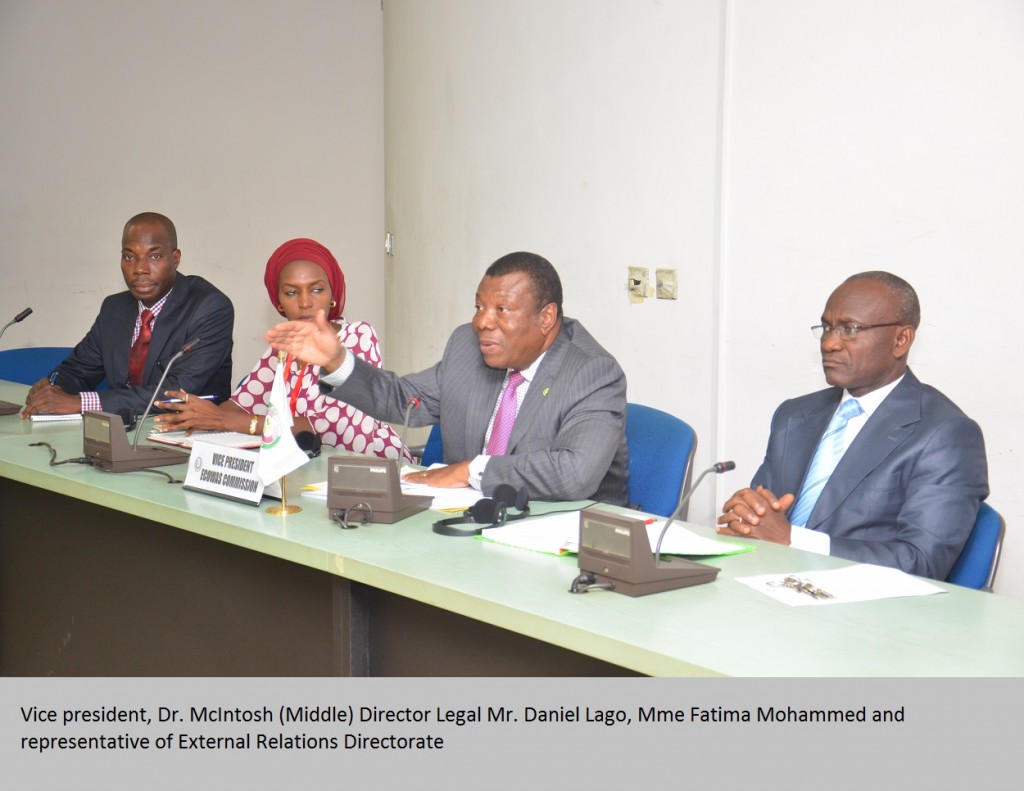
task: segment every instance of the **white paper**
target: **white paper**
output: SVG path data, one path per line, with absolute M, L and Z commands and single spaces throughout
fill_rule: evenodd
M 220 445 L 232 448 L 247 448 L 252 449 L 259 448 L 261 444 L 261 437 L 230 431 L 195 431 L 190 435 L 186 435 L 186 431 L 172 431 L 168 432 L 152 432 L 147 436 L 148 441 L 179 446 L 190 449 L 195 441 L 200 441 L 210 444 Z
M 780 573 L 738 578 L 736 580 L 791 606 L 829 605 L 892 598 L 932 595 L 947 592 L 942 588 L 896 569 L 869 564 L 856 564 L 851 566 L 838 569 Z M 789 576 L 797 578 L 831 594 L 833 598 L 820 599 L 781 584 Z
M 401 485 L 401 493 L 408 495 L 426 495 L 434 498 L 430 509 L 439 510 L 468 509 L 484 497 L 480 492 L 470 487 L 452 488 L 434 487 L 421 484 L 412 483 L 402 480 Z M 310 484 L 303 487 L 302 495 L 310 498 L 326 500 L 328 491 L 328 482 Z M 410 466 L 402 467 L 401 475 L 419 470 Z
M 578 553 L 580 514 L 579 509 L 569 512 L 553 513 L 516 521 L 500 527 L 483 530 L 482 538 L 517 547 L 555 554 Z M 699 536 L 676 522 L 669 530 L 662 543 L 661 555 L 718 556 L 740 553 L 749 549 L 747 545 Z M 665 520 L 651 520 L 646 526 L 652 553 L 658 537 L 665 524 Z

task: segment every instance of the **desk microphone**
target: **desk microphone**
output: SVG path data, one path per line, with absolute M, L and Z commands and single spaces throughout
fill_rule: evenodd
M 678 504 L 659 535 L 654 554 L 655 561 L 660 563 L 660 549 L 663 539 L 669 528 L 677 518 L 695 490 L 706 476 L 713 472 L 717 474 L 733 470 L 736 466 L 734 461 L 726 461 L 724 462 L 717 462 L 701 473 L 696 481 L 680 498 Z
M 163 373 L 138 424 L 133 442 L 132 449 L 133 452 L 137 450 L 138 443 L 145 421 L 149 414 L 158 394 L 161 390 L 164 381 L 174 362 L 183 356 L 190 353 L 201 344 L 201 340 L 198 336 L 185 343 L 177 353 L 169 359 L 164 367 Z
M 399 459 L 401 462 L 403 452 L 406 448 L 405 434 L 407 433 L 409 419 L 411 411 L 420 405 L 420 398 L 413 396 L 408 399 L 402 427 L 398 435 L 400 443 L 399 450 Z
M 33 313 L 33 308 L 26 308 L 18 314 L 0 330 L 0 338 L 8 327 L 15 323 L 18 323 L 22 321 L 31 314 Z

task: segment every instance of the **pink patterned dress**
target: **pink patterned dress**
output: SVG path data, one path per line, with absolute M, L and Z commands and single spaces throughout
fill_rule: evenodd
M 295 415 L 307 418 L 324 444 L 368 455 L 398 459 L 400 454 L 411 462 L 412 457 L 390 425 L 376 420 L 342 401 L 321 393 L 318 386 L 319 366 L 293 364 L 285 382 L 290 397 L 298 390 L 295 406 Z M 231 401 L 250 414 L 265 415 L 278 363 L 277 355 L 268 347 L 256 365 L 231 396 Z M 338 329 L 338 336 L 349 351 L 376 367 L 382 367 L 378 339 L 372 326 L 366 322 L 347 323 L 343 320 L 333 323 Z

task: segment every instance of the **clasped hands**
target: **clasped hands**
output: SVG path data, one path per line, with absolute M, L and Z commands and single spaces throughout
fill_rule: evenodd
M 791 492 L 779 497 L 760 485 L 755 489 L 747 488 L 737 491 L 723 506 L 723 514 L 717 519 L 718 526 L 716 532 L 723 535 L 764 540 L 789 545 L 792 528 L 785 515 L 796 498 Z

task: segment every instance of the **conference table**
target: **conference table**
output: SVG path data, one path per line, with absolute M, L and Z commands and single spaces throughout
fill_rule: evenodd
M 58 461 L 82 455 L 81 423 L 30 423 L 15 415 L 0 417 L 0 672 L 9 676 L 328 676 L 571 676 L 580 675 L 872 677 L 1024 676 L 1024 601 L 938 582 L 945 594 L 792 608 L 736 580 L 745 576 L 841 568 L 850 562 L 756 541 L 754 551 L 705 560 L 721 570 L 714 582 L 635 598 L 604 590 L 572 595 L 568 588 L 578 573 L 576 558 L 532 552 L 476 539 L 438 535 L 430 528 L 443 514 L 428 510 L 391 525 L 373 523 L 346 531 L 330 518 L 324 501 L 298 494 L 304 484 L 327 480 L 326 454 L 287 476 L 288 501 L 303 510 L 284 516 L 266 513 L 267 499 L 258 507 L 193 491 L 154 472 L 108 473 L 80 464 L 50 466 L 49 443 Z M 26 387 L 0 381 L 0 399 L 23 401 Z M 159 468 L 178 481 L 187 471 L 184 464 Z M 533 511 L 587 505 L 533 503 Z M 686 524 L 692 532 L 711 537 L 712 526 Z

